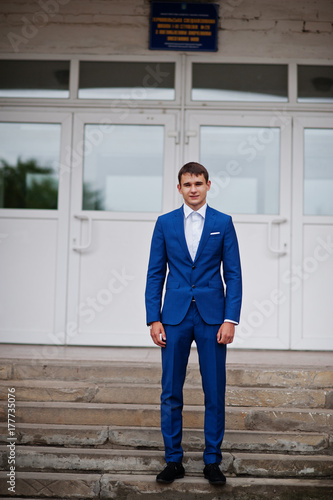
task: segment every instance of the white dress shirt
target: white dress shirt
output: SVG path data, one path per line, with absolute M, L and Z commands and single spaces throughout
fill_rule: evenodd
M 199 244 L 203 229 L 206 214 L 207 204 L 204 205 L 197 211 L 192 210 L 187 204 L 184 204 L 184 221 L 185 237 L 188 248 L 193 261 L 194 261 Z
M 185 237 L 188 249 L 192 259 L 194 261 L 197 252 L 203 229 L 204 225 L 207 206 L 206 202 L 201 208 L 196 211 L 192 210 L 185 202 L 183 206 L 184 210 L 184 225 Z M 229 322 L 235 324 L 239 324 L 233 320 L 225 319 L 224 322 Z

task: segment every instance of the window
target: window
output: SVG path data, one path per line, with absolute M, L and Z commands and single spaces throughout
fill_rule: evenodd
M 0 97 L 9 98 L 69 98 L 69 69 L 70 65 L 69 61 L 23 60 L 0 60 L 0 72 L 1 76 L 0 83 Z
M 193 63 L 192 68 L 192 101 L 219 101 L 286 102 L 288 101 L 288 65 L 252 64 L 227 64 L 205 63 Z
M 79 91 L 78 97 L 84 99 L 124 99 L 147 100 L 175 100 L 175 63 L 139 62 L 93 62 L 85 61 L 80 63 Z
M 299 65 L 298 68 L 298 102 L 333 102 L 333 66 L 321 66 Z

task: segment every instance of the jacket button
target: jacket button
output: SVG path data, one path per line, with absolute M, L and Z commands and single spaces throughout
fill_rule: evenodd
M 193 285 L 192 284 L 192 288 L 195 288 L 197 286 Z
M 194 264 L 192 267 L 193 271 L 196 267 Z

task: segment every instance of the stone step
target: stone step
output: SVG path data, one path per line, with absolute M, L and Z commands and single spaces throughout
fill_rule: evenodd
M 161 368 L 160 363 L 153 363 L 123 362 L 78 361 L 66 360 L 62 361 L 56 360 L 32 360 L 28 361 L 24 359 L 19 361 L 7 360 L 1 360 L 0 378 L 4 380 L 26 380 L 30 379 L 45 380 L 87 380 L 93 382 L 99 381 L 106 382 L 135 383 L 159 384 L 161 377 Z M 333 371 L 328 367 L 319 368 L 315 367 L 289 368 L 281 368 L 266 366 L 252 366 L 249 362 L 247 366 L 231 364 L 227 364 L 227 382 L 228 386 L 249 387 L 284 387 L 313 389 L 322 388 L 333 388 Z M 194 363 L 188 365 L 187 381 L 193 385 L 201 385 L 201 379 L 198 366 Z
M 131 450 L 97 449 L 67 448 L 16 446 L 16 469 L 27 471 L 59 471 L 70 472 L 74 471 L 101 472 L 107 472 L 121 474 L 127 474 L 129 470 L 133 474 L 156 474 L 165 464 L 163 452 L 154 450 Z M 325 455 L 288 455 L 244 453 L 232 453 L 224 452 L 221 468 L 227 474 L 256 477 L 282 477 L 333 478 L 333 457 Z M 187 475 L 197 476 L 202 474 L 203 467 L 202 452 L 185 452 L 183 462 Z M 7 446 L 0 446 L 0 470 L 6 470 L 8 463 Z
M 328 434 L 310 433 L 298 433 L 284 432 L 282 433 L 266 431 L 240 431 L 226 430 L 223 441 L 223 451 L 232 451 L 271 452 L 277 453 L 320 454 L 333 454 L 333 445 Z M 160 428 L 111 427 L 109 429 L 109 445 L 119 449 L 127 447 L 164 449 Z M 182 444 L 185 451 L 203 451 L 205 445 L 203 429 L 183 429 L 183 437 Z
M 333 481 L 321 479 L 305 479 L 241 478 L 228 478 L 226 485 L 221 488 L 213 487 L 202 477 L 186 477 L 169 485 L 161 485 L 155 481 L 155 476 L 102 474 L 75 474 L 28 472 L 22 472 L 17 475 L 16 481 L 15 494 L 8 492 L 8 496 L 4 497 L 7 493 L 8 486 L 6 472 L 0 472 L 0 489 L 2 498 L 12 498 L 30 500 L 46 498 L 56 498 L 103 499 L 132 500 L 138 496 L 142 500 L 151 500 L 159 498 L 166 500 L 216 500 L 221 497 L 225 500 L 272 500 L 272 492 L 274 492 L 274 500 L 331 500 L 332 496 Z
M 76 447 L 92 447 L 107 446 L 109 442 L 110 430 L 108 426 L 47 424 L 19 423 L 16 425 L 15 436 L 17 439 L 17 444 L 36 446 L 53 446 Z M 0 444 L 7 444 L 8 432 L 8 427 L 7 423 L 0 423 Z M 141 428 L 136 431 L 141 434 Z M 321 445 L 324 446 L 324 440 Z
M 102 474 L 75 474 L 53 473 L 27 472 L 16 473 L 14 483 L 14 491 L 9 491 L 10 486 L 7 482 L 9 479 L 6 472 L 0 472 L 0 496 L 8 495 L 9 498 L 17 498 L 21 496 L 26 500 L 29 498 L 59 498 L 63 499 L 68 498 L 91 499 L 99 498 L 102 489 L 101 484 Z M 105 484 L 103 489 L 107 490 L 107 484 Z M 110 498 L 109 495 L 104 498 Z
M 161 384 L 94 383 L 71 381 L 37 380 L 20 380 L 13 382 L 17 401 L 69 402 L 117 403 L 125 404 L 140 400 L 141 404 L 160 404 Z M 255 407 L 282 407 L 305 408 L 327 408 L 332 407 L 333 400 L 330 390 L 321 389 L 310 389 L 262 388 L 227 386 L 226 395 L 226 406 Z M 203 405 L 204 399 L 202 388 L 186 383 L 184 389 L 184 404 Z M 0 400 L 6 401 L 8 396 L 8 381 L 0 381 Z
M 156 405 L 121 404 L 84 403 L 42 402 L 18 402 L 16 406 L 16 423 L 54 424 L 107 425 L 125 426 L 160 427 L 160 407 Z M 226 428 L 230 430 L 254 430 L 281 431 L 330 432 L 333 426 L 333 412 L 327 409 L 314 409 L 310 411 L 306 409 L 282 408 L 241 408 L 226 407 Z M 204 418 L 204 408 L 200 406 L 185 406 L 183 412 L 185 428 L 203 428 Z M 6 402 L 0 402 L 0 420 L 7 421 L 7 406 Z
M 73 425 L 41 424 L 24 424 L 20 423 L 16 430 L 17 444 L 36 446 L 92 447 L 107 447 L 119 449 L 164 449 L 160 427 L 141 427 Z M 310 454 L 333 454 L 333 441 L 330 443 L 330 435 L 323 433 L 278 432 L 262 431 L 238 431 L 226 430 L 223 442 L 223 450 L 227 451 L 262 452 Z M 184 451 L 204 451 L 204 434 L 202 429 L 183 429 L 183 444 Z M 0 444 L 7 444 L 8 433 L 7 424 L 3 423 L 0 427 Z

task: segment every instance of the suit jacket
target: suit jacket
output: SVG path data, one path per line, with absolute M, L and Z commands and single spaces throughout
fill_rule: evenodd
M 178 325 L 184 318 L 194 297 L 199 313 L 204 321 L 209 324 L 222 324 L 225 318 L 239 323 L 242 292 L 241 267 L 237 239 L 231 217 L 207 206 L 205 221 L 195 260 L 193 261 L 188 250 L 184 229 L 184 212 L 182 207 L 159 217 L 156 223 L 152 239 L 145 296 L 146 302 L 147 322 L 160 321 L 165 324 Z M 168 271 L 163 307 L 162 307 L 162 295 L 167 269 Z

